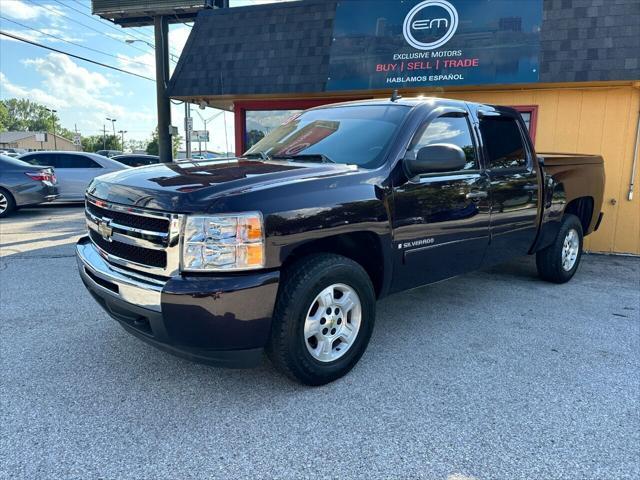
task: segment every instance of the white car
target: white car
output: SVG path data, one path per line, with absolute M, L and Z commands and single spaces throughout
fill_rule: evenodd
M 32 165 L 53 167 L 58 180 L 59 201 L 71 202 L 84 200 L 85 191 L 88 185 L 95 177 L 112 172 L 130 168 L 125 165 L 103 156 L 92 153 L 67 151 L 44 151 L 42 152 L 32 152 L 22 155 L 19 159 Z

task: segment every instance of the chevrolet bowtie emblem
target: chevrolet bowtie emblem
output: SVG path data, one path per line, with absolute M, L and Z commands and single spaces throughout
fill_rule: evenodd
M 98 231 L 99 233 L 105 241 L 111 242 L 112 240 L 113 229 L 110 225 L 111 220 L 109 219 L 98 220 Z

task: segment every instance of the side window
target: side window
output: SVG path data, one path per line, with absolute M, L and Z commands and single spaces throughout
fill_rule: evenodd
M 90 158 L 80 155 L 71 155 L 57 154 L 61 159 L 62 164 L 61 168 L 102 168 L 99 164 Z
M 508 168 L 522 168 L 527 166 L 527 156 L 521 132 L 516 119 L 508 116 L 485 116 L 480 121 L 480 129 L 486 153 L 488 157 L 489 168 L 493 169 Z
M 50 166 L 56 168 L 58 167 L 55 160 L 55 156 L 51 154 L 41 154 L 39 155 L 28 155 L 21 158 L 23 161 L 36 166 Z
M 472 138 L 468 121 L 466 116 L 442 116 L 432 121 L 420 136 L 410 151 L 415 155 L 422 148 L 428 145 L 446 143 L 453 144 L 461 148 L 466 154 L 467 162 L 463 170 L 470 170 L 478 168 L 478 161 L 475 147 Z

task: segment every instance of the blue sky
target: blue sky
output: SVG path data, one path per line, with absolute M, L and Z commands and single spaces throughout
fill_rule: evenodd
M 155 102 L 155 85 L 149 81 L 95 65 L 34 46 L 0 36 L 0 98 L 23 97 L 39 102 L 57 110 L 63 125 L 71 130 L 76 126 L 82 135 L 100 135 L 104 124 L 111 131 L 111 125 L 105 118 L 116 118 L 116 131 L 127 130 L 126 139 L 147 140 L 156 125 Z M 126 39 L 145 40 L 153 43 L 153 28 L 123 29 L 91 15 L 90 0 L 0 0 L 0 29 L 27 39 L 145 76 L 155 78 L 153 49 L 140 40 L 128 45 Z M 211 136 L 210 149 L 223 151 L 228 147 L 233 151 L 233 113 L 217 115 L 208 125 Z M 189 25 L 178 24 L 170 26 L 170 45 L 172 53 L 179 55 L 191 30 Z M 206 119 L 221 112 L 209 108 L 202 112 L 195 105 L 192 109 L 195 130 L 204 129 L 198 112 Z M 172 122 L 183 133 L 184 106 L 172 105 Z M 280 0 L 231 0 L 231 7 L 274 2 Z M 225 120 L 227 133 L 225 139 Z

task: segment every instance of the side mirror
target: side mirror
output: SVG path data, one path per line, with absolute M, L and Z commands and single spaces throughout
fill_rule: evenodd
M 433 144 L 422 148 L 418 151 L 415 159 L 405 159 L 404 164 L 410 178 L 412 178 L 420 174 L 457 171 L 463 169 L 467 162 L 465 153 L 459 146 L 452 144 Z

